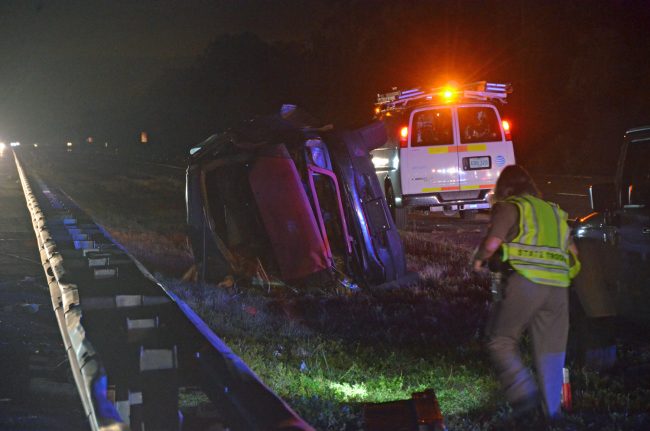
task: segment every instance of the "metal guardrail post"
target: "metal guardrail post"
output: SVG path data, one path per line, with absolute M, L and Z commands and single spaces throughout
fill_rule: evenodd
M 161 430 L 176 430 L 182 428 L 182 419 L 178 411 L 178 387 L 175 383 L 180 374 L 179 365 L 182 357 L 186 365 L 198 369 L 203 390 L 224 414 L 231 429 L 245 431 L 315 431 L 278 396 L 266 386 L 223 342 L 188 305 L 161 284 L 99 225 L 81 226 L 75 214 L 67 212 L 63 203 L 42 184 L 43 194 L 53 206 L 57 216 L 46 221 L 19 160 L 14 156 L 39 247 L 41 259 L 50 290 L 54 310 L 82 403 L 92 429 L 99 431 L 129 431 L 128 419 L 132 427 Z M 134 309 L 146 311 L 169 306 L 183 320 L 176 323 L 188 331 L 179 342 L 183 343 L 185 338 L 197 340 L 192 355 L 179 351 L 179 346 L 158 341 L 158 336 L 149 337 L 146 332 L 158 330 L 158 315 L 134 318 L 124 317 L 125 334 L 120 334 L 119 346 L 126 351 L 114 353 L 137 356 L 137 365 L 127 372 L 121 368 L 131 368 L 103 362 L 90 340 L 82 323 L 83 313 L 110 313 L 106 316 L 121 316 L 121 310 Z M 88 280 L 106 283 L 122 275 L 120 259 L 126 273 L 135 271 L 149 285 L 149 290 L 140 293 L 120 292 L 107 296 L 80 294 L 86 288 L 76 284 L 75 270 L 83 270 Z M 65 256 L 72 253 L 83 256 L 84 265 Z M 61 249 L 57 243 L 62 238 L 71 245 L 69 250 Z M 110 244 L 97 242 L 94 233 L 100 234 Z M 147 293 L 154 287 L 160 291 L 160 296 Z M 113 366 L 114 374 L 108 374 L 104 366 Z M 98 347 L 105 341 L 95 339 Z

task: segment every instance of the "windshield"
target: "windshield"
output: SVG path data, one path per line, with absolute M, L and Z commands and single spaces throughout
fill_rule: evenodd
M 463 143 L 488 142 L 501 140 L 502 138 L 498 120 L 495 110 L 490 107 L 480 106 L 482 107 L 462 107 L 458 109 L 459 125 L 462 144 Z
M 417 147 L 439 145 L 453 145 L 452 120 L 450 108 L 443 108 L 441 109 L 427 109 L 414 113 L 412 121 L 412 126 L 411 147 Z
M 623 204 L 634 205 L 641 205 L 648 206 L 650 203 L 650 138 L 645 140 L 631 141 L 628 147 L 623 168 L 622 183 L 623 190 L 626 202 Z

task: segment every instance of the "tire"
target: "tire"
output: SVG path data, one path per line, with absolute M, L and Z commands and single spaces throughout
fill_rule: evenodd
M 392 185 L 388 184 L 386 187 L 386 193 L 385 193 L 388 206 L 395 225 L 398 229 L 402 230 L 406 227 L 408 222 L 407 217 L 408 212 L 407 208 L 397 207 L 395 201 L 395 197 Z

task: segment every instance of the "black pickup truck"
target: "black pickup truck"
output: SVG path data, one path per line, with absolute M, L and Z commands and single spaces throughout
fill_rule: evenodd
M 650 126 L 629 129 L 625 134 L 619 157 L 614 183 L 595 184 L 590 187 L 590 199 L 593 212 L 577 220 L 573 228 L 574 238 L 579 249 L 583 269 L 574 282 L 574 289 L 585 314 L 592 322 L 605 322 L 616 316 L 632 321 L 641 326 L 650 325 Z

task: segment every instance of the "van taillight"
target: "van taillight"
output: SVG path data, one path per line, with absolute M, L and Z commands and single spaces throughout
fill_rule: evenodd
M 408 126 L 404 126 L 400 128 L 399 137 L 400 143 L 400 147 L 403 148 L 407 147 L 409 129 Z
M 511 129 L 509 121 L 505 120 L 502 121 L 502 126 L 505 133 L 506 140 L 511 140 L 512 138 L 511 133 Z

